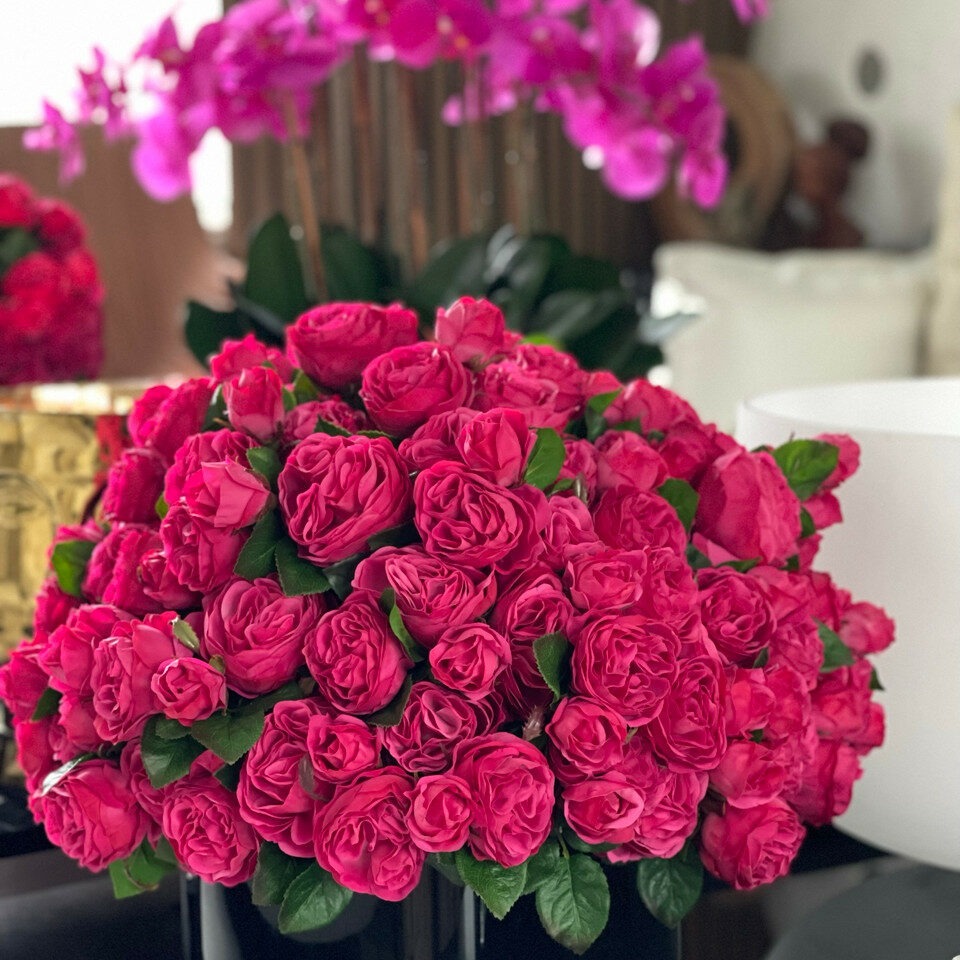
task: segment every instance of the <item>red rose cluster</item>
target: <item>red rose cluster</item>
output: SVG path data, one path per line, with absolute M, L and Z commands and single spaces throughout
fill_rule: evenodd
M 86 248 L 83 225 L 75 212 L 61 201 L 33 196 L 26 184 L 10 175 L 0 173 L 0 384 L 96 378 L 102 362 L 102 290 L 94 260 Z
M 876 678 L 866 657 L 892 641 L 892 624 L 879 608 L 853 599 L 812 566 L 822 528 L 840 518 L 833 488 L 856 468 L 857 445 L 841 436 L 748 452 L 663 388 L 586 371 L 552 346 L 520 342 L 493 305 L 465 298 L 438 313 L 433 340 L 419 340 L 416 314 L 397 305 L 331 304 L 307 312 L 291 327 L 286 355 L 250 339 L 226 344 L 207 378 L 149 389 L 130 414 L 131 447 L 111 469 L 99 520 L 59 531 L 52 552 L 53 575 L 39 595 L 35 629 L 0 674 L 0 690 L 12 712 L 34 813 L 57 844 L 91 869 L 171 853 L 180 864 L 209 881 L 234 885 L 286 858 L 326 872 L 341 886 L 396 901 L 414 889 L 428 856 L 448 859 L 485 898 L 485 864 L 513 877 L 537 859 L 537 896 L 550 897 L 552 868 L 581 857 L 604 879 L 596 862 L 696 860 L 739 889 L 785 874 L 804 836 L 804 822 L 823 825 L 847 806 L 861 756 L 883 740 L 883 710 L 870 699 Z

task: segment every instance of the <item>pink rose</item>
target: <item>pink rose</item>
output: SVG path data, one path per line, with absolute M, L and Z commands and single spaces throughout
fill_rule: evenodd
M 599 546 L 600 542 L 593 525 L 593 519 L 588 507 L 579 497 L 573 496 L 554 495 L 548 498 L 548 519 L 543 535 L 545 546 L 544 562 L 553 570 L 562 570 L 568 561 L 584 552 L 583 547 L 591 548 L 595 545 Z
M 58 766 L 60 762 L 55 755 L 54 747 L 62 738 L 58 725 L 53 718 L 47 717 L 37 722 L 26 719 L 19 720 L 14 726 L 14 734 L 17 762 L 24 773 L 28 807 L 38 822 L 42 820 L 43 799 L 35 793 L 41 788 L 44 778 Z
M 880 652 L 888 647 L 894 638 L 895 625 L 882 608 L 867 602 L 858 602 L 850 605 L 842 612 L 839 633 L 841 639 L 854 653 L 862 655 Z
M 460 407 L 454 410 L 436 414 L 432 416 L 409 436 L 400 442 L 398 449 L 401 458 L 411 472 L 422 470 L 442 460 L 460 460 L 460 455 L 456 443 L 462 429 L 477 416 L 477 412 L 465 407 Z
M 175 453 L 187 437 L 200 431 L 214 392 L 214 382 L 209 378 L 195 378 L 187 381 L 173 389 L 161 386 L 151 388 L 134 405 L 128 418 L 128 427 L 135 446 L 155 449 L 168 464 L 173 461 Z
M 193 517 L 185 505 L 179 504 L 171 507 L 160 526 L 160 535 L 171 572 L 182 585 L 193 591 L 204 593 L 211 591 L 232 578 L 234 567 L 248 535 L 248 531 L 233 531 L 216 527 L 198 518 Z
M 816 436 L 816 440 L 832 444 L 838 448 L 838 465 L 824 483 L 822 489 L 831 490 L 847 480 L 859 468 L 860 454 L 860 448 L 856 441 L 848 435 L 823 433 Z
M 675 632 L 664 624 L 649 621 L 637 615 L 602 614 L 588 619 L 575 640 L 571 664 L 574 690 L 579 694 L 589 696 L 616 711 L 631 727 L 648 723 L 658 715 L 677 680 L 677 662 L 681 644 Z
M 318 810 L 315 834 L 315 856 L 322 867 L 330 872 L 338 883 L 356 892 L 372 894 L 388 901 L 402 901 L 419 882 L 426 853 L 413 842 L 409 828 L 413 780 L 409 775 L 393 766 L 379 771 L 367 778 L 339 788 L 332 801 Z
M 177 504 L 183 493 L 187 480 L 200 470 L 203 463 L 230 461 L 248 467 L 246 452 L 256 445 L 256 441 L 246 434 L 225 429 L 194 434 L 186 439 L 174 456 L 173 463 L 167 472 L 164 484 L 164 497 L 170 506 Z
M 729 744 L 716 768 L 710 771 L 710 785 L 733 807 L 750 808 L 770 801 L 783 792 L 792 758 L 792 751 L 772 747 L 764 743 L 751 740 L 740 740 Z
M 213 378 L 222 383 L 241 373 L 245 369 L 258 367 L 268 363 L 278 372 L 285 382 L 293 376 L 293 367 L 278 348 L 265 345 L 251 333 L 240 340 L 225 340 L 221 345 L 220 352 L 210 358 L 209 364 Z
M 740 447 L 734 439 L 718 430 L 715 425 L 696 422 L 682 421 L 667 430 L 662 440 L 653 440 L 653 445 L 664 461 L 670 476 L 686 480 L 695 486 L 699 485 L 704 470 L 722 454 Z
M 378 728 L 372 727 L 359 718 L 345 714 L 331 715 L 320 713 L 311 717 L 307 731 L 306 746 L 314 774 L 320 780 L 332 783 L 349 782 L 359 775 L 380 766 L 382 735 Z
M 263 478 L 253 471 L 234 461 L 204 462 L 187 480 L 183 490 L 184 501 L 192 516 L 218 528 L 234 531 L 254 524 L 266 508 L 271 498 L 270 491 Z
M 740 890 L 751 889 L 786 875 L 806 833 L 795 812 L 782 800 L 776 799 L 746 810 L 728 806 L 723 814 L 708 813 L 703 822 L 700 837 L 700 852 L 705 867 L 716 876 Z
M 138 571 L 144 594 L 151 600 L 156 602 L 161 609 L 181 611 L 198 609 L 202 599 L 201 594 L 185 586 L 179 582 L 171 569 L 162 547 L 162 541 L 159 534 L 156 538 L 156 548 L 147 551 L 141 555 Z
M 833 670 L 822 676 L 819 683 L 811 695 L 814 719 L 820 736 L 827 739 L 855 740 L 869 724 L 872 668 L 868 661 L 860 659 L 850 666 Z
M 410 482 L 405 468 L 392 444 L 385 437 L 333 436 L 317 434 L 297 444 L 278 478 L 281 511 L 291 537 L 299 544 L 301 556 L 320 566 L 330 565 L 362 550 L 371 536 L 401 522 L 410 512 Z
M 164 790 L 153 787 L 144 766 L 139 740 L 132 740 L 125 745 L 120 756 L 120 768 L 136 801 L 147 815 L 151 822 L 149 829 L 151 835 L 151 842 L 155 842 L 159 834 L 163 808 Z
M 627 735 L 627 726 L 621 716 L 606 706 L 590 698 L 574 696 L 562 699 L 545 731 L 552 745 L 566 761 L 584 775 L 603 773 L 617 766 L 623 759 Z
M 752 578 L 728 568 L 700 570 L 698 577 L 700 616 L 709 636 L 726 662 L 752 664 L 760 650 L 769 645 L 775 624 L 773 612 L 758 582 Z
M 204 622 L 200 649 L 207 660 L 217 655 L 223 660 L 227 685 L 245 697 L 252 698 L 276 689 L 292 677 L 304 662 L 303 649 L 308 634 L 325 610 L 324 600 L 318 595 L 286 597 L 275 577 L 247 580 L 233 579 L 217 591 L 204 597 Z
M 419 848 L 427 852 L 452 852 L 460 849 L 466 843 L 471 822 L 475 815 L 470 787 L 464 780 L 451 774 L 421 776 L 413 789 L 409 826 L 412 839 Z
M 799 611 L 787 617 L 779 620 L 771 638 L 769 659 L 767 665 L 770 669 L 782 665 L 793 669 L 802 676 L 808 689 L 812 690 L 819 681 L 824 654 L 823 644 L 820 638 L 816 624 L 810 616 Z
M 796 552 L 800 528 L 800 504 L 772 456 L 765 452 L 749 453 L 741 448 L 722 455 L 705 472 L 698 491 L 700 495 L 694 528 L 704 537 L 739 559 L 759 559 L 764 562 L 779 565 Z
M 40 655 L 39 662 L 49 675 L 50 686 L 63 693 L 70 691 L 86 695 L 92 694 L 91 675 L 95 648 L 105 639 L 110 636 L 118 622 L 131 619 L 130 615 L 118 608 L 107 605 L 88 605 L 80 606 L 71 612 L 64 625 L 59 627 L 51 634 L 49 642 Z
M 471 470 L 503 486 L 512 486 L 521 480 L 528 458 L 537 437 L 528 427 L 523 414 L 515 410 L 495 408 L 477 416 L 463 427 L 456 441 L 457 449 L 465 465 Z
M 811 762 L 803 768 L 800 785 L 785 797 L 794 807 L 801 818 L 815 826 L 825 825 L 845 811 L 851 802 L 853 783 L 863 774 L 856 751 L 852 746 L 836 741 L 820 740 L 817 745 L 816 752 Z
M 429 661 L 435 678 L 448 687 L 458 691 L 471 700 L 479 700 L 489 695 L 503 671 L 510 667 L 512 659 L 510 645 L 506 638 L 484 622 L 470 622 L 457 626 L 450 627 L 443 632 L 429 652 Z
M 477 859 L 493 860 L 505 867 L 518 866 L 539 849 L 549 834 L 552 824 L 555 778 L 542 754 L 530 743 L 508 733 L 493 733 L 460 743 L 454 753 L 453 774 L 466 782 L 474 803 L 475 816 L 470 825 L 468 845 Z
M 173 633 L 174 613 L 147 615 L 143 620 L 120 621 L 114 626 L 112 635 L 99 643 L 94 651 L 92 672 L 93 702 L 97 716 L 95 722 L 97 732 L 104 741 L 117 744 L 139 735 L 149 717 L 161 709 L 151 684 L 154 675 L 165 661 L 179 656 L 185 650 Z
M 283 399 L 283 382 L 276 370 L 262 365 L 244 369 L 234 378 L 224 383 L 222 388 L 226 409 L 227 418 L 234 429 L 249 434 L 262 443 L 269 443 L 274 437 L 285 414 Z
M 379 428 L 391 434 L 406 435 L 438 413 L 454 410 L 467 404 L 473 393 L 472 375 L 456 358 L 450 348 L 429 342 L 420 342 L 391 349 L 372 360 L 364 370 L 360 395 L 370 416 Z
M 581 610 L 601 609 L 609 611 L 628 609 L 638 603 L 646 587 L 647 554 L 640 550 L 601 549 L 590 553 L 578 553 L 567 564 L 564 576 L 564 583 L 574 604 Z
M 461 297 L 447 309 L 439 307 L 436 314 L 435 333 L 436 341 L 451 348 L 457 360 L 471 366 L 480 367 L 514 345 L 520 336 L 507 331 L 503 314 L 499 308 L 484 299 L 478 300 L 471 297 Z
M 668 548 L 681 555 L 685 553 L 687 542 L 687 534 L 674 508 L 665 500 L 657 494 L 630 487 L 620 487 L 602 492 L 594 512 L 594 527 L 601 540 L 609 546 L 627 550 L 658 547 Z
M 81 601 L 60 589 L 56 576 L 48 576 L 41 585 L 34 602 L 33 638 L 42 644 L 54 629 L 66 622 L 71 611 L 80 605 Z
M 314 718 L 325 714 L 326 710 L 317 699 L 279 702 L 267 717 L 260 737 L 248 753 L 241 772 L 236 794 L 240 818 L 255 829 L 262 838 L 278 844 L 284 852 L 295 857 L 312 856 L 314 815 L 319 802 L 305 790 L 302 774 L 303 764 L 309 764 L 308 753 L 309 725 Z
M 489 610 L 496 596 L 496 581 L 493 574 L 470 568 L 461 568 L 439 557 L 429 555 L 419 545 L 401 548 L 387 547 L 381 548 L 359 563 L 352 584 L 355 589 L 369 591 L 378 599 L 386 587 L 392 588 L 405 626 L 415 639 L 425 646 L 431 647 L 447 627 L 455 627 L 479 618 Z
M 766 683 L 766 676 L 763 670 L 728 667 L 726 672 L 727 676 L 725 707 L 725 731 L 728 737 L 733 738 L 748 736 L 754 731 L 765 727 L 768 720 L 777 707 L 777 699 L 775 694 Z
M 667 467 L 659 453 L 643 438 L 633 431 L 623 430 L 608 430 L 594 442 L 598 452 L 597 471 L 597 487 L 601 491 L 621 486 L 633 487 L 646 491 L 654 491 L 668 478 Z
M 593 503 L 597 492 L 598 470 L 598 456 L 596 448 L 593 443 L 584 439 L 564 437 L 565 459 L 560 471 L 558 479 L 562 480 L 567 479 L 577 481 L 583 488 L 583 495 L 588 503 Z
M 92 600 L 116 606 L 136 615 L 159 612 L 161 608 L 155 600 L 146 594 L 140 576 L 141 557 L 158 546 L 156 530 L 145 525 L 120 523 L 114 526 L 94 549 L 87 567 L 83 585 L 83 594 Z
M 614 773 L 596 776 L 584 781 L 565 787 L 562 794 L 564 814 L 568 823 L 584 842 L 593 844 L 606 843 L 625 843 L 633 838 L 638 820 L 644 809 L 644 800 L 641 794 L 628 783 L 626 778 Z
M 164 715 L 188 726 L 196 721 L 206 719 L 218 710 L 224 709 L 227 704 L 227 689 L 224 675 L 206 662 L 197 658 L 186 656 L 171 659 L 161 663 L 151 682 L 151 688 Z
M 617 398 L 607 407 L 604 417 L 611 426 L 638 421 L 643 434 L 653 431 L 664 432 L 682 423 L 700 424 L 700 420 L 690 405 L 676 394 L 665 388 L 656 386 L 645 380 L 634 380 L 627 384 Z
M 338 397 L 327 397 L 297 405 L 285 415 L 281 429 L 281 441 L 284 446 L 289 447 L 315 433 L 318 421 L 322 420 L 353 433 L 372 428 L 372 423 L 363 411 L 355 409 Z
M 384 307 L 363 303 L 330 303 L 305 312 L 287 331 L 288 351 L 295 363 L 317 383 L 332 389 L 341 389 L 358 380 L 367 364 L 382 353 L 399 346 L 415 343 L 418 337 L 418 319 L 416 313 L 397 304 Z
M 148 818 L 136 801 L 122 772 L 107 759 L 92 759 L 79 764 L 43 796 L 41 803 L 43 821 L 48 837 L 68 855 L 90 870 L 99 871 L 115 860 L 127 857 L 139 846 L 147 832 Z
M 365 593 L 350 595 L 339 608 L 324 614 L 307 635 L 304 651 L 308 668 L 316 681 L 319 693 L 337 710 L 354 714 L 370 714 L 385 707 L 399 691 L 412 663 L 376 602 Z
M 163 834 L 168 838 L 179 863 L 206 882 L 231 887 L 250 879 L 255 869 L 259 850 L 259 840 L 253 828 L 242 819 L 236 796 L 211 775 L 202 773 L 192 774 L 171 784 L 165 794 L 162 819 Z
M 41 645 L 28 640 L 22 642 L 12 652 L 8 662 L 0 666 L 0 696 L 7 704 L 16 722 L 29 720 L 48 685 L 48 674 L 39 661 L 43 650 Z
M 542 521 L 532 500 L 526 499 L 521 493 L 505 489 L 466 469 L 462 464 L 442 461 L 422 471 L 414 482 L 414 522 L 423 539 L 426 552 L 465 566 L 480 568 L 494 566 L 501 570 L 509 570 L 534 561 L 543 548 L 539 532 L 546 520 L 546 503 L 544 498 Z
M 449 768 L 451 755 L 457 744 L 475 736 L 478 732 L 478 716 L 471 703 L 463 697 L 428 681 L 421 681 L 414 684 L 399 723 L 384 730 L 383 737 L 386 748 L 402 768 L 412 773 L 440 772 Z
M 646 551 L 647 563 L 644 586 L 634 611 L 655 620 L 662 620 L 683 633 L 692 622 L 701 631 L 697 605 L 697 588 L 690 568 L 684 556 L 669 548 L 655 548 Z
M 130 449 L 123 452 L 110 469 L 102 503 L 104 516 L 113 521 L 126 521 L 136 523 L 151 523 L 157 521 L 156 504 L 162 492 L 165 469 L 163 461 L 155 451 L 140 449 Z

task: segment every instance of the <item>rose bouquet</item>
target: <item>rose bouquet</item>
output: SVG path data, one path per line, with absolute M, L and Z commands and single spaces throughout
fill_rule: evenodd
M 680 397 L 640 379 L 622 386 L 608 372 L 586 372 L 562 351 L 518 339 L 489 302 L 464 299 L 438 312 L 432 340 L 419 339 L 416 314 L 400 306 L 337 303 L 309 310 L 291 327 L 286 353 L 246 337 L 211 359 L 211 377 L 149 389 L 129 415 L 132 446 L 112 468 L 97 519 L 57 533 L 34 630 L 0 674 L 0 692 L 10 706 L 33 811 L 55 843 L 89 869 L 109 868 L 120 896 L 147 888 L 176 863 L 214 884 L 253 883 L 255 902 L 280 904 L 280 930 L 293 931 L 336 917 L 356 891 L 396 902 L 412 892 L 428 862 L 471 886 L 497 918 L 530 892 L 548 934 L 580 953 L 602 932 L 610 905 L 605 869 L 637 869 L 640 894 L 654 914 L 674 925 L 698 898 L 703 868 L 742 890 L 785 874 L 810 824 L 824 824 L 847 806 L 862 755 L 883 740 L 883 710 L 870 700 L 877 679 L 866 656 L 893 640 L 890 619 L 811 569 L 822 529 L 841 518 L 833 489 L 857 467 L 857 446 L 846 437 L 823 437 L 750 452 L 700 418 Z
M 85 246 L 84 228 L 77 214 L 60 200 L 35 197 L 24 182 L 8 174 L 0 173 L 0 384 L 95 378 L 102 362 L 101 326 L 103 293 L 94 260 Z

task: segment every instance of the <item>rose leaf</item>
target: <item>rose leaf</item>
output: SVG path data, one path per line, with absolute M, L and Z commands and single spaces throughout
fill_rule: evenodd
M 674 857 L 669 859 L 653 858 L 641 860 L 638 867 L 637 882 L 638 890 L 644 903 L 653 915 L 668 927 L 675 928 L 698 900 L 701 892 L 703 881 L 703 867 L 695 847 L 689 843 Z
M 279 914 L 279 928 L 281 933 L 287 934 L 305 931 L 329 924 L 343 911 L 353 896 L 352 891 L 339 885 L 329 873 L 314 862 L 290 883 L 282 902 Z
M 504 867 L 493 861 L 477 860 L 465 847 L 456 852 L 456 864 L 462 878 L 473 889 L 496 918 L 502 920 L 523 893 L 526 880 L 527 863 L 512 867 Z
M 545 930 L 552 938 L 578 955 L 584 953 L 601 934 L 608 920 L 610 905 L 610 896 L 606 877 L 599 863 L 586 854 L 574 853 L 567 857 L 559 857 L 552 873 L 539 884 L 535 896 L 537 911 Z

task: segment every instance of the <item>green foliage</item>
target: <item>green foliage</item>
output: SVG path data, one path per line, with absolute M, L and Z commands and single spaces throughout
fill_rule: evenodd
M 33 713 L 30 718 L 33 721 L 37 721 L 53 715 L 57 713 L 60 701 L 62 697 L 62 693 L 47 686 L 37 703 Z
M 260 845 L 257 865 L 252 881 L 252 897 L 254 904 L 261 906 L 281 904 L 291 883 L 310 866 L 312 860 L 292 857 L 282 851 L 278 845 L 264 841 Z
M 173 623 L 172 629 L 174 634 L 181 643 L 190 650 L 195 653 L 199 652 L 200 648 L 200 644 L 199 639 L 195 631 L 187 621 L 178 617 Z
M 122 899 L 156 889 L 164 876 L 177 869 L 177 864 L 164 857 L 150 845 L 145 838 L 140 847 L 125 859 L 113 861 L 108 867 L 115 898 Z
M 801 439 L 788 441 L 773 451 L 773 457 L 783 472 L 791 488 L 802 502 L 817 493 L 823 483 L 837 467 L 839 452 L 838 446 L 822 441 Z
M 18 227 L 0 229 L 0 278 L 17 261 L 27 255 L 40 249 L 40 244 L 36 237 L 28 230 Z
M 214 753 L 228 764 L 235 763 L 250 750 L 260 737 L 264 726 L 264 712 L 260 710 L 245 710 L 241 709 L 215 713 L 207 719 L 193 723 L 190 729 L 191 736 Z
M 426 653 L 409 632 L 404 624 L 401 613 L 396 603 L 396 595 L 393 588 L 387 587 L 380 596 L 380 607 L 388 617 L 391 630 L 396 638 L 400 641 L 411 660 L 415 663 L 422 662 L 425 658 Z
M 297 547 L 293 540 L 285 536 L 278 541 L 275 548 L 275 561 L 282 589 L 286 596 L 298 596 L 321 593 L 330 589 L 330 583 L 321 569 L 309 561 L 299 556 Z
M 175 739 L 166 739 L 157 734 L 157 724 L 160 717 L 154 716 L 148 720 L 143 732 L 141 742 L 141 750 L 144 766 L 152 786 L 158 789 L 179 779 L 187 774 L 193 761 L 204 751 L 204 747 L 191 736 L 186 736 Z
M 569 663 L 571 648 L 569 641 L 560 633 L 552 633 L 540 637 L 534 641 L 533 648 L 535 659 L 539 672 L 557 700 L 564 695 L 569 679 Z
M 395 726 L 399 723 L 412 690 L 412 679 L 408 673 L 402 685 L 397 694 L 390 703 L 380 710 L 366 717 L 367 722 L 374 726 L 383 727 L 390 727 Z
M 675 928 L 698 900 L 702 889 L 703 879 L 703 868 L 694 844 L 688 843 L 675 857 L 668 859 L 653 858 L 641 860 L 638 867 L 637 882 L 638 890 L 643 901 L 652 914 L 668 927 Z
M 279 915 L 279 928 L 281 933 L 288 934 L 309 930 L 329 924 L 340 915 L 352 898 L 352 891 L 339 885 L 328 872 L 324 870 L 314 861 L 307 868 L 291 881 L 282 900 Z
M 523 893 L 525 885 L 527 867 L 526 863 L 507 868 L 493 861 L 476 859 L 465 847 L 456 852 L 456 864 L 462 878 L 473 889 L 493 915 L 498 919 L 502 920 Z
M 838 634 L 821 622 L 817 622 L 817 627 L 819 636 L 823 644 L 824 656 L 821 672 L 830 672 L 840 667 L 852 665 L 855 661 L 853 653 L 844 643 Z
M 73 539 L 61 541 L 54 546 L 51 557 L 51 565 L 61 590 L 76 598 L 83 599 L 82 586 L 88 563 L 96 544 L 85 540 Z
M 688 535 L 692 526 L 696 513 L 699 501 L 699 495 L 688 482 L 677 478 L 669 478 L 659 487 L 657 493 L 673 506 Z
M 574 853 L 567 857 L 560 856 L 555 862 L 552 872 L 538 884 L 535 895 L 537 911 L 546 932 L 554 939 L 578 955 L 583 954 L 601 934 L 608 920 L 610 905 L 609 887 L 602 868 L 592 857 L 580 853 Z
M 270 576 L 275 570 L 275 556 L 278 544 L 284 535 L 282 523 L 278 511 L 270 511 L 257 521 L 239 555 L 234 567 L 234 573 L 238 576 L 252 581 L 258 578 Z
M 536 428 L 537 438 L 528 460 L 523 477 L 524 482 L 543 490 L 548 489 L 557 479 L 565 459 L 566 453 L 563 441 L 559 433 L 551 428 Z
M 262 477 L 271 488 L 275 489 L 277 480 L 281 469 L 280 459 L 276 451 L 271 447 L 254 447 L 246 450 L 246 457 L 251 469 Z

